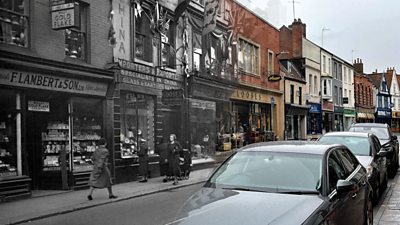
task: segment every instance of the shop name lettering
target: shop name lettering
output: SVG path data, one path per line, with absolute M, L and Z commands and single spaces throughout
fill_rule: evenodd
M 32 74 L 17 72 L 11 72 L 11 74 L 9 74 L 9 82 L 13 83 L 17 83 L 23 85 L 28 85 L 55 88 L 59 89 L 74 90 L 82 91 L 86 88 L 82 85 L 81 85 L 79 81 L 74 80 L 62 79 L 54 77 L 50 77 L 42 75 L 36 74 Z
M 257 100 L 261 100 L 261 94 L 252 92 L 244 91 L 237 91 L 236 90 L 237 98 L 244 99 Z

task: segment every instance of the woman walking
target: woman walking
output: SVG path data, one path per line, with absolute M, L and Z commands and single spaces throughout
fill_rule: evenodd
M 170 134 L 170 141 L 168 145 L 168 161 L 169 169 L 172 174 L 174 178 L 173 186 L 178 184 L 178 178 L 181 174 L 180 165 L 180 153 L 182 150 L 182 148 L 180 144 L 176 139 L 177 139 L 175 134 Z
M 106 140 L 102 137 L 98 142 L 98 148 L 96 148 L 92 156 L 93 164 L 93 169 L 90 176 L 89 182 L 90 188 L 88 196 L 87 195 L 88 200 L 92 200 L 92 194 L 95 188 L 107 188 L 109 195 L 109 199 L 117 198 L 112 191 L 112 183 L 109 169 L 108 168 L 108 164 L 109 152 L 106 146 Z

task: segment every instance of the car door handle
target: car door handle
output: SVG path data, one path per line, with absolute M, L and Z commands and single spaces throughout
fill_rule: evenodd
M 355 193 L 352 195 L 352 199 L 355 199 L 357 197 L 357 193 Z
M 364 187 L 366 185 L 366 181 L 362 181 L 361 185 L 362 184 Z

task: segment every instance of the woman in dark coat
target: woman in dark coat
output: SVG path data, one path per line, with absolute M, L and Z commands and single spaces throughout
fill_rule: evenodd
M 146 140 L 144 140 L 140 135 L 139 140 L 139 147 L 138 151 L 139 163 L 139 175 L 143 178 L 138 182 L 147 182 L 148 166 L 148 160 L 149 162 L 148 155 L 148 146 Z
M 170 170 L 169 172 L 168 155 L 168 143 L 164 137 L 163 136 L 158 147 L 156 150 L 156 152 L 159 156 L 159 163 L 160 175 L 165 177 L 163 180 L 163 182 L 167 182 L 169 179 L 171 175 Z
M 88 200 L 92 200 L 92 194 L 95 188 L 108 188 L 109 197 L 110 199 L 118 197 L 112 193 L 112 183 L 109 169 L 108 168 L 108 164 L 109 152 L 106 146 L 106 142 L 104 138 L 101 138 L 98 142 L 98 146 L 95 150 L 92 156 L 93 165 L 93 169 L 90 176 L 89 183 L 90 186 L 89 195 L 87 196 Z
M 171 134 L 170 137 L 170 142 L 168 145 L 168 162 L 170 171 L 174 177 L 174 181 L 173 183 L 174 185 L 178 184 L 178 178 L 181 174 L 180 165 L 180 153 L 182 150 L 182 148 L 180 144 L 176 139 L 177 139 L 175 134 Z

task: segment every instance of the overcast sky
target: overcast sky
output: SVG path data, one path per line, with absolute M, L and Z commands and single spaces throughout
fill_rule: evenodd
M 359 58 L 363 59 L 365 73 L 371 73 L 377 69 L 379 73 L 383 71 L 388 67 L 394 67 L 400 74 L 400 0 L 294 0 L 295 14 L 295 18 L 300 18 L 307 26 L 307 39 L 322 47 L 322 32 L 323 34 L 323 47 L 329 51 L 350 63 L 352 63 L 354 59 Z M 289 26 L 293 21 L 293 0 L 238 0 L 279 29 L 283 25 Z M 321 31 L 325 28 L 324 32 Z

